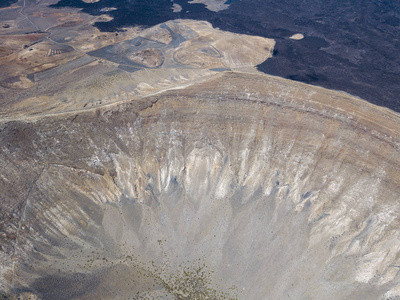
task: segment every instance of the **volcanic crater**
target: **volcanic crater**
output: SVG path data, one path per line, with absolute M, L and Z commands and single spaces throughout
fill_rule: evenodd
M 3 283 L 12 294 L 36 295 L 41 299 L 113 299 L 117 298 L 196 299 L 278 299 L 284 297 L 308 299 L 381 298 L 397 293 L 399 255 L 398 240 L 399 119 L 398 115 L 343 94 L 273 77 L 235 72 L 223 72 L 219 77 L 181 89 L 172 90 L 138 100 L 74 114 L 44 117 L 29 122 L 17 120 L 1 124 L 2 206 Z M 377 122 L 379 118 L 385 120 L 384 126 Z

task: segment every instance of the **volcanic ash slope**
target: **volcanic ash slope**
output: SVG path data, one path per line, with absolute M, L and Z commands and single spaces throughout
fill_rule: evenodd
M 1 153 L 1 242 L 2 268 L 1 287 L 4 293 L 36 295 L 40 299 L 126 299 L 130 297 L 165 299 L 193 299 L 194 295 L 211 295 L 215 298 L 265 299 L 393 299 L 400 296 L 399 274 L 400 256 L 399 221 L 400 119 L 398 115 L 343 94 L 268 76 L 226 72 L 205 82 L 134 101 L 71 115 L 44 117 L 33 122 L 14 121 L 1 124 Z M 205 270 L 202 278 L 195 270 Z

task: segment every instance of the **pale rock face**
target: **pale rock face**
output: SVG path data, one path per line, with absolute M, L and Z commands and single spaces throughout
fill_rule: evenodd
M 230 6 L 224 3 L 227 1 L 223 0 L 192 0 L 188 2 L 193 4 L 197 3 L 201 3 L 206 5 L 206 8 L 212 11 L 216 12 L 227 9 Z
M 182 8 L 179 4 L 175 3 L 174 2 L 172 9 L 174 10 L 172 11 L 177 13 L 182 11 Z
M 304 38 L 304 35 L 300 33 L 296 33 L 298 34 L 295 34 L 291 36 L 290 35 L 290 39 L 296 40 L 300 40 Z
M 218 78 L 185 88 L 169 91 L 150 97 L 72 116 L 54 116 L 28 123 L 17 121 L 2 124 L 0 161 L 3 172 L 1 177 L 2 205 L 2 264 L 1 290 L 8 294 L 29 293 L 40 299 L 64 299 L 65 295 L 82 299 L 124 299 L 136 295 L 137 299 L 153 296 L 158 299 L 183 299 L 201 295 L 211 295 L 218 300 L 233 297 L 245 299 L 394 299 L 399 296 L 399 174 L 399 137 L 400 119 L 397 115 L 344 95 L 272 77 L 239 73 L 226 73 Z M 193 279 L 199 266 L 205 267 L 205 280 Z M 197 282 L 185 290 L 181 282 Z

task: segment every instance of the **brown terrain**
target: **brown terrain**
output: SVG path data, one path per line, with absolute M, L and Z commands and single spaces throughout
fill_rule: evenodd
M 258 73 L 254 67 L 272 55 L 274 40 L 222 32 L 206 22 L 187 20 L 170 21 L 148 29 L 132 28 L 120 34 L 100 33 L 90 25 L 95 18 L 68 10 L 37 9 L 43 4 L 39 1 L 33 7 L 15 7 L 16 15 L 29 16 L 30 23 L 17 22 L 0 15 L 10 27 L 1 29 L 0 149 L 0 296 L 4 299 L 383 299 L 400 298 L 399 198 L 400 194 L 400 118 L 398 114 L 349 95 Z M 35 19 L 37 10 L 49 15 L 44 25 Z M 27 33 L 28 28 L 40 27 L 40 32 Z
M 139 52 L 134 53 L 127 57 L 131 60 L 136 63 L 145 67 L 152 68 L 158 67 L 163 63 L 163 59 L 160 53 L 155 49 L 146 49 Z

